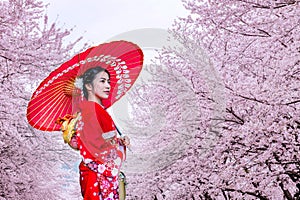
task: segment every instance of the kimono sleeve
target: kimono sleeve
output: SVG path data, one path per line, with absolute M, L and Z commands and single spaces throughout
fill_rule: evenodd
M 88 104 L 82 111 L 82 119 L 84 124 L 83 126 L 83 130 L 80 136 L 81 140 L 83 144 L 86 148 L 89 153 L 97 160 L 102 160 L 104 155 L 107 153 L 109 149 L 113 148 L 113 147 L 110 142 L 106 141 L 104 136 L 110 133 L 110 131 L 113 135 L 114 131 L 114 130 L 112 126 L 112 122 L 110 117 L 108 117 L 103 109 L 98 107 L 94 104 Z

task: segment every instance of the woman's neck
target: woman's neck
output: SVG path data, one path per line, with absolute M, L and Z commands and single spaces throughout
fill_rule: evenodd
M 97 98 L 88 98 L 88 101 L 94 102 L 98 104 L 103 108 L 104 108 L 104 107 L 101 100 Z

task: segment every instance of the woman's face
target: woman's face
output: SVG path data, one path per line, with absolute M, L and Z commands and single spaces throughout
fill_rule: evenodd
M 88 94 L 88 99 L 91 100 L 96 100 L 98 101 L 102 99 L 107 99 L 109 96 L 110 91 L 111 87 L 110 86 L 110 82 L 109 75 L 104 71 L 102 72 L 98 72 L 100 73 L 96 74 L 95 78 L 92 83 L 91 87 L 87 87 L 89 95 Z

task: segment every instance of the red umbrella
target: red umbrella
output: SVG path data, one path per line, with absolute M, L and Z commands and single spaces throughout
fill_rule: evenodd
M 75 56 L 55 70 L 42 82 L 33 94 L 27 109 L 27 118 L 30 125 L 37 129 L 45 131 L 59 131 L 62 125 L 54 123 L 59 117 L 63 117 L 67 114 L 73 114 L 74 110 L 74 104 L 81 99 L 81 94 L 80 89 L 76 88 L 74 84 L 76 78 L 84 73 L 87 69 L 100 66 L 108 70 L 110 74 L 111 88 L 111 93 L 108 99 L 102 101 L 103 105 L 107 108 L 122 97 L 130 88 L 137 78 L 142 69 L 143 61 L 143 54 L 141 49 L 135 44 L 125 41 L 116 41 L 108 43 L 100 44 L 99 46 L 90 48 L 83 52 Z

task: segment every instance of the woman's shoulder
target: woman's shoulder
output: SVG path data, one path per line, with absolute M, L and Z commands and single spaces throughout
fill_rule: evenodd
M 83 101 L 80 106 L 80 108 L 81 112 L 85 112 L 89 113 L 90 112 L 94 112 L 99 113 L 106 112 L 102 106 L 95 102 L 91 101 Z
M 84 121 L 89 120 L 92 124 L 94 120 L 98 120 L 98 122 L 103 122 L 111 124 L 112 119 L 110 115 L 108 113 L 102 106 L 95 102 L 90 101 L 86 101 L 81 103 L 81 115 Z
M 85 100 L 80 103 L 80 108 L 83 109 L 87 107 L 89 107 L 102 108 L 101 105 L 98 104 L 98 103 L 91 101 L 87 101 Z

